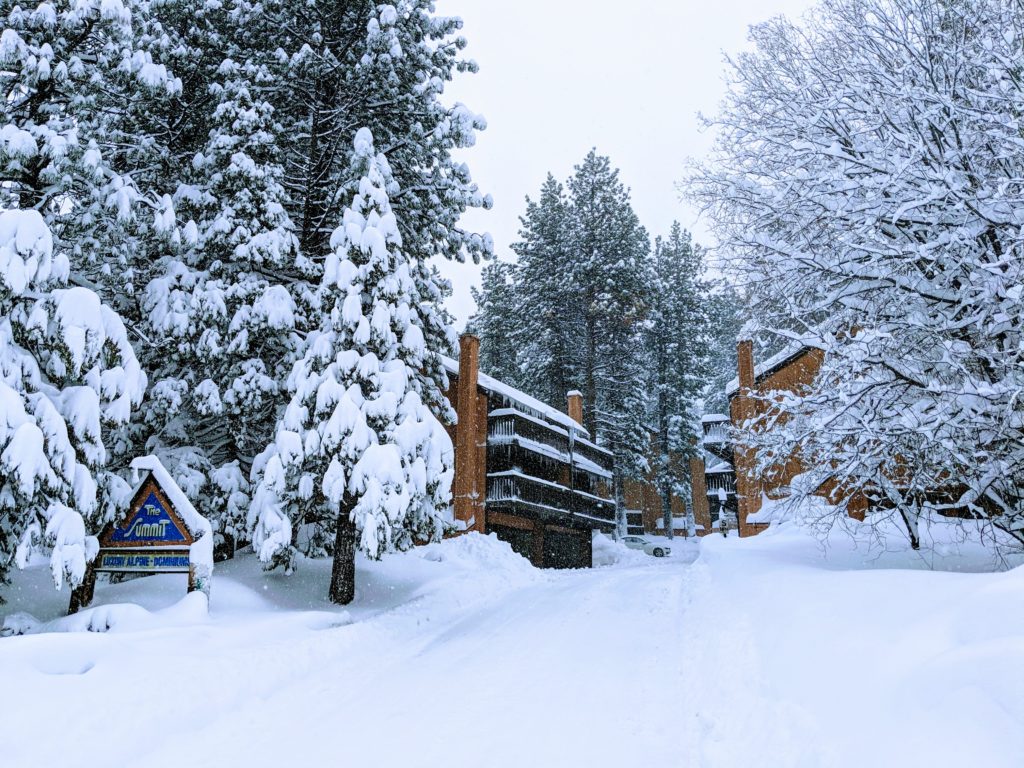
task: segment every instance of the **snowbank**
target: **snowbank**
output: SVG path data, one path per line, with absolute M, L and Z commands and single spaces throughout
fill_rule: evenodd
M 181 601 L 165 609 L 152 612 L 138 605 L 129 603 L 102 605 L 84 610 L 72 615 L 45 622 L 40 621 L 30 614 L 21 612 L 6 617 L 0 627 L 0 637 L 56 632 L 79 632 L 136 631 L 194 624 L 208 620 L 208 596 L 198 591 L 186 595 Z

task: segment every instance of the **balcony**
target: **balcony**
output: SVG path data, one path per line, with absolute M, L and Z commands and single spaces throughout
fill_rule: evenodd
M 551 522 L 576 523 L 576 527 L 582 526 L 610 531 L 615 525 L 615 505 L 613 501 L 581 491 L 568 488 L 558 483 L 531 476 L 516 470 L 488 472 L 486 502 L 489 510 L 504 511 L 514 514 L 527 514 Z
M 736 495 L 735 475 L 731 472 L 724 473 L 707 474 L 705 479 L 708 496 L 719 496 L 721 491 L 728 495 Z
M 517 446 L 524 451 L 573 468 L 574 475 L 590 475 L 595 480 L 612 481 L 612 454 L 575 433 L 571 435 L 566 429 L 511 408 L 504 408 L 490 412 L 488 419 L 488 452 L 490 457 L 492 447 L 507 446 Z

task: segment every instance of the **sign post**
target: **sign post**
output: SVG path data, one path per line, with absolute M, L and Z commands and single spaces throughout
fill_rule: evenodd
M 82 584 L 72 592 L 69 614 L 88 606 L 92 601 L 97 573 L 188 573 L 188 592 L 201 591 L 209 595 L 213 564 L 213 538 L 211 524 L 198 513 L 177 484 L 155 456 L 135 458 L 131 466 L 136 484 L 127 512 L 121 519 L 108 524 L 100 533 L 98 554 L 89 567 Z M 146 472 L 140 481 L 140 472 Z

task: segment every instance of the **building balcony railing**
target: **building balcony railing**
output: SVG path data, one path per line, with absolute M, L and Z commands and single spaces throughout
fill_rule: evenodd
M 567 430 L 511 408 L 503 408 L 490 413 L 488 419 L 488 446 L 517 445 L 526 450 L 567 465 L 572 464 L 575 472 L 584 472 L 606 480 L 611 480 L 613 458 L 611 453 L 576 435 L 570 436 Z
M 521 512 L 526 511 L 541 518 L 568 521 L 574 519 L 588 527 L 609 528 L 615 524 L 615 505 L 613 501 L 577 490 L 573 490 L 557 483 L 530 476 L 515 470 L 488 473 L 486 502 L 489 508 L 499 510 L 505 507 L 512 511 Z
M 717 496 L 719 491 L 723 491 L 727 494 L 735 494 L 736 490 L 735 476 L 731 473 L 707 474 L 705 480 L 706 482 L 707 494 Z

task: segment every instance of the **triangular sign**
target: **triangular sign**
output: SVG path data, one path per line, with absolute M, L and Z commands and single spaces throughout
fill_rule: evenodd
M 120 524 L 114 526 L 103 538 L 102 544 L 106 546 L 165 546 L 177 544 L 189 545 L 194 540 L 187 532 L 178 516 L 170 509 L 163 494 L 159 493 L 155 483 L 149 482 L 136 497 L 129 513 Z

